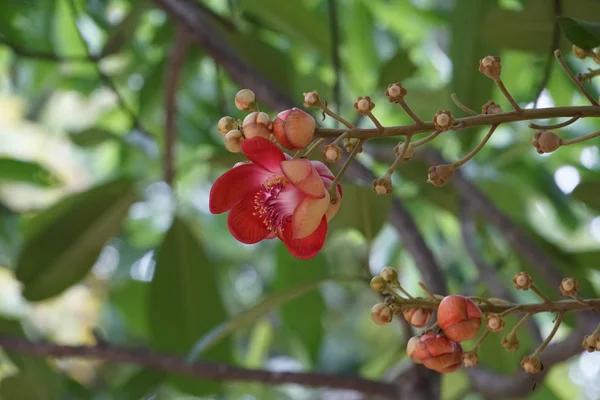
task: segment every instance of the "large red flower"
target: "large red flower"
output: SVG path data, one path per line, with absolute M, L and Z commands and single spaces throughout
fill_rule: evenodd
M 298 258 L 307 259 L 314 257 L 323 247 L 327 233 L 327 223 L 338 212 L 342 195 L 341 185 L 337 186 L 338 203 L 331 205 L 328 190 L 334 179 L 332 172 L 321 162 L 302 159 L 293 159 L 284 153 L 270 140 L 260 137 L 253 137 L 242 141 L 242 152 L 251 162 L 238 164 L 217 179 L 211 189 L 209 203 L 210 210 L 214 215 L 229 211 L 227 221 L 229 230 L 234 238 L 243 243 L 252 244 L 277 237 L 283 241 L 291 254 Z

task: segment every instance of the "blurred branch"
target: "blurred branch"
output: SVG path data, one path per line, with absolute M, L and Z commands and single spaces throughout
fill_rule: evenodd
M 337 11 L 337 0 L 328 0 L 329 21 L 330 27 L 331 41 L 332 63 L 335 76 L 335 80 L 333 90 L 333 100 L 335 104 L 336 112 L 338 114 L 340 113 L 341 105 L 341 68 L 340 49 L 339 26 L 339 21 Z
M 0 38 L 0 45 L 3 45 L 9 48 L 16 54 L 23 57 L 41 60 L 59 62 L 76 62 L 80 63 L 91 62 L 98 62 L 102 57 L 89 55 L 79 56 L 61 55 L 25 48 L 11 42 L 5 38 Z
M 181 69 L 185 61 L 189 39 L 186 29 L 178 24 L 174 44 L 170 55 L 168 61 L 165 84 L 165 133 L 164 174 L 164 181 L 172 187 L 176 174 L 175 161 L 176 130 L 176 96 Z
M 545 65 L 544 72 L 536 93 L 534 103 L 534 108 L 536 108 L 541 94 L 548 83 L 551 75 L 554 58 L 554 50 L 559 48 L 560 38 L 560 29 L 557 18 L 562 14 L 562 0 L 553 0 L 553 20 L 554 20 L 552 36 L 549 51 Z
M 147 349 L 138 349 L 114 346 L 106 344 L 95 346 L 69 346 L 38 342 L 33 342 L 23 339 L 0 334 L 0 346 L 6 349 L 23 354 L 40 357 L 66 358 L 79 357 L 122 363 L 130 363 L 162 371 L 176 373 L 198 378 L 226 381 L 236 381 L 259 382 L 269 384 L 296 384 L 311 387 L 322 387 L 353 390 L 369 394 L 386 396 L 388 398 L 396 398 L 396 386 L 388 383 L 374 381 L 354 376 L 346 376 L 299 372 L 280 372 L 264 370 L 242 368 L 229 365 L 206 361 L 189 363 L 182 358 L 171 355 L 155 353 Z

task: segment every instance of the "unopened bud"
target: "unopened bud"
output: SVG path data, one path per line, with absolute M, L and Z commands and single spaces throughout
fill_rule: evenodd
M 394 268 L 387 266 L 389 267 L 385 267 L 380 271 L 379 275 L 385 282 L 390 283 L 397 283 L 398 281 L 398 276 L 396 271 Z
M 560 288 L 561 293 L 565 296 L 571 297 L 576 296 L 579 288 L 579 284 L 577 279 L 573 278 L 564 278 L 561 283 Z
M 304 97 L 304 106 L 308 108 L 310 107 L 314 107 L 319 106 L 322 102 L 318 93 L 315 89 L 314 91 L 312 91 L 307 93 L 303 93 Z
M 404 151 L 404 154 L 402 158 L 403 161 L 407 161 L 411 159 L 414 155 L 415 153 L 415 149 L 412 143 L 408 143 L 408 147 L 405 152 L 403 148 L 405 146 L 405 142 L 399 142 L 394 148 L 394 152 L 397 157 L 401 154 L 402 151 Z
M 444 185 L 453 175 L 455 168 L 451 165 L 440 165 L 434 166 L 429 168 L 428 173 L 428 177 L 427 181 L 435 186 L 440 187 Z
M 238 121 L 233 118 L 229 116 L 223 116 L 219 121 L 217 125 L 218 130 L 220 134 L 224 136 L 230 131 L 238 128 L 240 124 L 239 125 L 239 121 Z
M 378 303 L 372 308 L 371 313 L 371 317 L 374 322 L 378 325 L 383 325 L 387 324 L 392 321 L 393 317 L 393 311 L 386 305 L 382 303 Z
M 323 149 L 323 159 L 328 162 L 331 163 L 335 163 L 340 161 L 341 159 L 342 154 L 342 150 L 339 146 L 331 144 L 326 146 Z
M 482 108 L 482 114 L 498 114 L 503 112 L 501 106 L 492 101 L 489 101 L 483 105 Z
M 533 282 L 533 281 L 530 275 L 526 272 L 517 272 L 513 278 L 513 282 L 515 286 L 516 289 L 521 290 L 528 290 L 531 286 Z
M 240 110 L 244 111 L 247 110 L 252 110 L 256 108 L 256 97 L 253 91 L 248 89 L 243 89 L 238 91 L 234 99 L 236 107 Z
M 505 324 L 503 319 L 499 314 L 489 313 L 486 318 L 486 325 L 488 330 L 496 333 L 501 331 L 504 327 L 504 323 Z
M 500 57 L 494 56 L 487 56 L 480 60 L 479 71 L 488 77 L 494 80 L 499 79 L 501 71 L 501 61 Z
M 414 336 L 408 341 L 407 346 L 407 353 L 409 357 L 412 361 L 416 363 L 420 364 L 424 363 L 417 357 L 416 353 L 416 349 L 419 338 L 418 336 Z
M 503 337 L 501 341 L 501 345 L 508 351 L 515 351 L 519 349 L 519 341 L 516 335 L 510 332 L 507 336 Z
M 407 90 L 404 88 L 400 82 L 396 82 L 389 85 L 385 93 L 389 101 L 393 103 L 397 103 L 403 100 L 404 96 L 407 94 Z
M 377 276 L 373 277 L 370 283 L 370 287 L 376 292 L 380 292 L 386 287 L 386 283 L 384 279 L 380 276 Z
M 434 125 L 437 131 L 443 132 L 449 130 L 454 121 L 450 111 L 446 110 L 447 111 L 439 111 L 434 115 L 433 120 Z
M 375 106 L 370 97 L 371 96 L 366 96 L 364 97 L 358 97 L 357 101 L 354 104 L 354 108 L 356 109 L 358 113 L 365 115 L 369 114 L 371 111 Z
M 477 353 L 473 351 L 468 351 L 470 352 L 465 352 L 462 357 L 463 365 L 466 367 L 473 367 L 479 364 L 479 359 Z
M 242 142 L 245 138 L 241 131 L 236 129 L 230 131 L 225 135 L 224 140 L 225 147 L 232 153 L 237 153 L 241 152 L 241 146 Z
M 261 112 L 252 112 L 245 118 L 242 125 L 244 136 L 248 138 L 259 136 L 268 139 L 270 136 L 272 127 L 272 123 L 267 113 Z
M 376 194 L 381 195 L 387 195 L 392 193 L 392 183 L 390 178 L 386 174 L 384 177 L 378 178 L 373 181 L 373 188 Z
M 407 322 L 408 322 L 413 326 L 417 328 L 421 328 L 426 326 L 430 321 L 432 317 L 433 312 L 431 309 L 421 308 L 411 308 L 404 311 L 403 315 Z
M 273 133 L 279 144 L 283 147 L 292 151 L 296 151 L 304 148 L 310 144 L 314 138 L 316 123 L 313 117 L 309 114 L 297 108 L 293 108 L 279 113 L 273 123 Z
M 561 145 L 561 139 L 554 133 L 550 131 L 542 131 L 535 134 L 532 141 L 533 145 L 536 149 L 539 154 L 550 153 L 558 149 Z
M 599 338 L 595 335 L 586 335 L 583 340 L 582 345 L 582 346 L 585 350 L 589 352 L 593 352 L 597 350 L 597 343 Z
M 521 362 L 521 365 L 525 371 L 525 372 L 530 373 L 536 373 L 542 370 L 542 364 L 537 355 L 531 355 L 523 358 Z

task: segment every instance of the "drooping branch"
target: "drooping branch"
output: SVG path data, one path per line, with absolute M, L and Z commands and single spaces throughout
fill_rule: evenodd
M 106 343 L 98 346 L 69 346 L 38 342 L 32 342 L 22 338 L 18 338 L 0 334 L 0 347 L 23 354 L 40 357 L 65 358 L 85 358 L 120 363 L 130 363 L 158 370 L 180 374 L 198 378 L 226 381 L 236 381 L 259 382 L 269 384 L 296 384 L 311 387 L 321 387 L 353 390 L 374 395 L 380 395 L 389 398 L 396 398 L 396 385 L 375 381 L 353 376 L 331 375 L 318 373 L 292 372 L 278 372 L 265 370 L 241 368 L 229 365 L 206 361 L 188 363 L 185 359 L 176 356 L 156 353 L 147 349 L 139 349 L 113 346 Z

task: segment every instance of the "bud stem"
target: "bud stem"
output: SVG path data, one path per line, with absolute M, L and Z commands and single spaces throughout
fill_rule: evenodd
M 352 128 L 347 130 L 339 136 L 330 144 L 335 145 L 336 145 L 341 141 L 347 137 L 350 133 L 356 130 L 355 128 Z
M 440 302 L 429 289 L 423 282 L 418 282 L 419 286 L 425 291 L 432 301 L 433 301 L 437 304 L 441 303 Z
M 466 113 L 475 116 L 480 114 L 476 112 L 465 105 L 458 99 L 456 94 L 452 93 L 450 96 L 455 105 L 460 109 Z
M 369 112 L 367 115 L 375 125 L 377 129 L 380 134 L 383 134 L 384 130 L 384 128 L 378 120 L 372 113 L 373 112 Z
M 521 319 L 513 328 L 509 333 L 509 335 L 516 335 L 518 331 L 523 325 L 526 321 L 530 319 L 534 314 L 532 313 L 526 313 Z
M 581 116 L 579 115 L 575 115 L 575 116 L 564 122 L 551 125 L 541 125 L 533 123 L 530 123 L 529 126 L 530 128 L 538 130 L 546 130 L 557 129 L 565 127 L 577 121 Z
M 574 75 L 567 65 L 562 56 L 561 50 L 555 50 L 554 54 L 561 67 L 566 74 L 577 87 L 580 92 L 588 99 L 593 106 L 600 106 L 600 105 L 587 91 L 580 82 Z
M 562 322 L 565 316 L 565 312 L 561 312 L 555 322 L 554 326 L 552 330 L 547 337 L 540 345 L 535 351 L 533 354 L 537 356 L 539 356 L 545 348 L 550 342 L 556 333 Z
M 398 99 L 398 103 L 403 109 L 414 121 L 417 125 L 423 125 L 424 123 L 412 110 L 403 99 L 399 100 Z
M 490 331 L 488 330 L 486 330 L 480 337 L 474 345 L 473 349 L 471 350 L 472 352 L 476 351 L 487 337 L 489 335 Z
M 437 130 L 432 133 L 424 138 L 420 139 L 413 143 L 413 147 L 418 147 L 422 145 L 427 143 L 437 137 L 442 131 Z
M 332 118 L 338 121 L 350 129 L 355 128 L 355 126 L 334 112 L 330 110 L 327 106 L 321 103 L 321 104 L 317 106 L 320 109 L 326 114 L 330 116 Z
M 321 138 L 317 140 L 312 144 L 311 145 L 302 156 L 303 157 L 308 157 L 312 152 L 326 141 L 326 138 Z M 294 155 L 294 158 L 296 158 L 296 155 Z
M 561 139 L 561 145 L 564 146 L 582 142 L 598 136 L 600 136 L 600 131 L 598 131 L 591 134 L 576 138 L 570 139 Z
M 530 289 L 534 292 L 546 303 L 552 303 L 552 300 L 550 299 L 545 295 L 532 283 L 530 287 Z
M 411 137 L 412 136 L 407 136 L 405 141 L 402 145 L 402 149 L 400 151 L 398 155 L 388 170 L 387 170 L 386 174 L 388 177 L 392 177 L 391 176 L 397 167 L 400 162 L 402 162 L 403 158 L 407 151 L 410 143 Z
M 498 77 L 498 78 L 494 80 L 496 84 L 502 93 L 512 106 L 514 110 L 520 113 L 523 111 L 519 105 L 516 102 L 512 96 L 508 91 L 505 86 L 500 77 Z
M 337 197 L 337 184 L 338 184 L 348 168 L 359 153 L 365 140 L 361 140 L 357 145 L 352 151 L 341 168 L 331 184 L 329 189 L 330 197 L 331 204 L 336 204 L 338 200 Z
M 498 126 L 499 125 L 493 125 L 488 132 L 481 142 L 468 154 L 460 160 L 459 160 L 451 165 L 455 168 L 458 168 L 463 165 L 471 159 L 480 151 L 490 138 Z
M 477 302 L 482 303 L 484 303 L 488 305 L 489 306 L 494 306 L 494 304 L 488 300 L 480 297 L 469 296 L 470 299 Z

